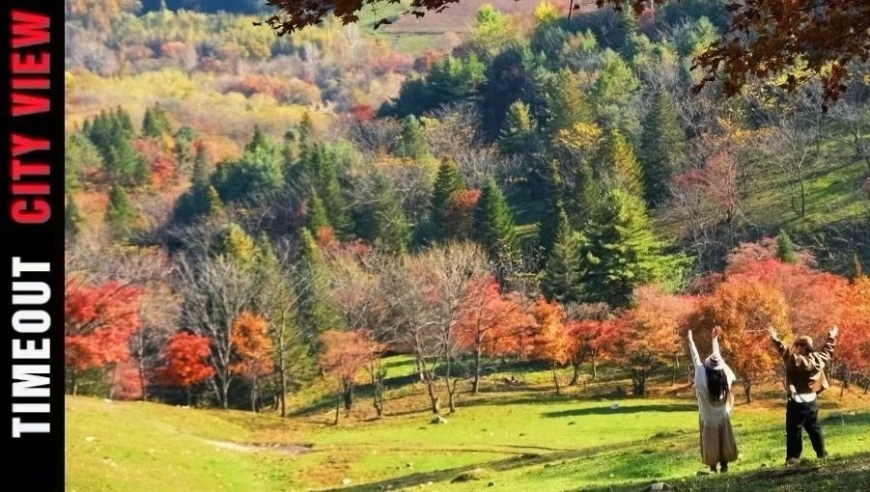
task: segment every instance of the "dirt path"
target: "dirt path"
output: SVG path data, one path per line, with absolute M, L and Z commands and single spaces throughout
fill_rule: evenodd
M 270 449 L 284 452 L 292 455 L 296 455 L 310 451 L 311 447 L 294 444 L 281 444 L 277 443 L 271 444 L 252 444 L 248 445 L 224 441 L 205 440 L 206 443 L 212 445 L 225 449 L 229 449 L 241 452 L 253 452 L 266 450 Z

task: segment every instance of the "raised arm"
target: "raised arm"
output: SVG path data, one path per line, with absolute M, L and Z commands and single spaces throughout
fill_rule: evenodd
M 692 333 L 690 329 L 687 333 L 688 343 L 690 353 L 694 367 L 698 367 L 702 365 L 701 359 L 700 358 L 696 347 L 694 343 Z
M 838 332 L 838 327 L 834 326 L 830 330 L 825 344 L 823 348 L 810 354 L 809 358 L 813 367 L 819 370 L 823 369 L 830 360 L 833 354 L 836 343 L 836 339 Z
M 785 358 L 788 354 L 788 350 L 786 346 L 782 342 L 779 338 L 777 331 L 772 327 L 768 327 L 768 331 L 770 338 L 776 349 L 781 358 Z
M 722 333 L 722 329 L 718 326 L 712 331 L 712 352 L 715 356 L 721 360 L 723 360 L 720 351 L 718 340 L 719 335 Z

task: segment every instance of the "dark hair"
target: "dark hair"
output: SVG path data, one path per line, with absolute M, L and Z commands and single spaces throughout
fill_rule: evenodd
M 710 401 L 714 403 L 721 403 L 726 399 L 730 391 L 725 372 L 723 369 L 712 369 L 705 366 L 706 377 L 707 381 L 707 388 Z

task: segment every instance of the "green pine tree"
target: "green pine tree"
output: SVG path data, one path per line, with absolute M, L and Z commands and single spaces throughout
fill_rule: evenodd
M 395 190 L 389 179 L 383 175 L 377 175 L 370 203 L 363 208 L 358 226 L 360 237 L 374 245 L 378 248 L 391 253 L 401 253 L 407 249 L 410 236 L 410 227 Z
M 564 211 L 563 192 L 563 184 L 558 165 L 554 160 L 548 167 L 546 184 L 546 188 L 543 192 L 543 196 L 545 201 L 542 220 L 539 224 L 538 235 L 538 244 L 539 264 L 543 267 L 548 259 L 556 239 L 558 233 L 560 212 Z
M 518 100 L 509 105 L 504 126 L 501 132 L 500 138 L 498 142 L 500 150 L 504 153 L 510 155 L 516 155 L 531 154 L 535 148 L 535 140 L 537 139 L 536 126 L 536 122 L 532 116 L 528 105 Z
M 149 163 L 142 156 L 137 156 L 133 172 L 132 183 L 136 186 L 147 186 L 152 183 L 151 176 L 151 169 Z
M 342 325 L 341 318 L 329 300 L 327 281 L 322 257 L 314 238 L 308 230 L 303 228 L 300 233 L 300 254 L 297 272 L 299 276 L 297 314 L 298 326 L 308 343 L 311 354 L 318 353 L 321 347 L 319 336 L 322 331 L 340 329 Z
M 569 171 L 573 178 L 573 188 L 564 191 L 564 206 L 569 218 L 569 223 L 576 229 L 582 229 L 588 220 L 594 207 L 600 200 L 600 188 L 594 178 L 591 164 L 585 158 L 571 168 L 570 167 Z
M 208 186 L 205 195 L 205 199 L 204 201 L 205 205 L 203 213 L 212 216 L 219 215 L 223 210 L 223 204 L 217 191 L 214 186 Z M 199 191 L 197 194 L 197 198 L 199 198 Z
M 581 123 L 594 124 L 594 110 L 587 100 L 585 93 L 581 89 L 581 77 L 567 68 L 560 71 L 553 82 L 548 101 L 550 118 L 548 122 L 548 127 L 551 138 L 556 135 L 559 130 L 570 130 L 576 125 Z
M 253 134 L 250 142 L 246 145 L 245 150 L 247 152 L 255 152 L 260 149 L 272 149 L 272 146 L 268 139 L 259 126 L 260 125 L 255 125 Z
M 434 184 L 432 199 L 430 203 L 430 221 L 432 228 L 433 240 L 437 241 L 445 239 L 445 234 L 446 218 L 451 204 L 456 195 L 465 189 L 465 185 L 464 180 L 459 171 L 457 164 L 451 158 L 443 161 L 439 168 L 437 176 Z
M 194 161 L 198 149 L 196 132 L 189 125 L 183 125 L 173 134 L 174 146 L 174 151 L 179 169 L 185 172 L 189 172 L 191 163 Z
M 571 302 L 577 300 L 578 284 L 578 272 L 577 255 L 578 247 L 582 240 L 578 234 L 571 229 L 567 215 L 564 211 L 560 211 L 558 217 L 555 241 L 548 257 L 541 281 L 541 291 L 548 300 L 563 303 Z
M 334 148 L 329 148 L 321 144 L 315 144 L 310 154 L 312 160 L 311 164 L 314 174 L 314 185 L 328 215 L 329 223 L 340 238 L 344 239 L 349 238 L 352 231 L 352 224 L 338 176 L 338 155 Z
M 143 119 L 142 126 L 142 134 L 147 137 L 159 137 L 162 133 L 156 120 L 150 108 L 146 108 Z
M 244 231 L 240 225 L 231 222 L 224 227 L 217 235 L 214 245 L 213 253 L 217 255 L 223 255 L 234 260 L 241 266 L 246 268 L 254 266 L 257 254 L 257 246 L 253 238 Z
M 210 160 L 205 146 L 200 144 L 197 147 L 193 163 L 192 178 L 193 185 L 207 185 L 210 181 Z
M 620 188 L 610 189 L 583 234 L 584 238 L 578 251 L 578 278 L 582 289 L 580 299 L 586 302 L 605 302 L 614 307 L 624 307 L 632 305 L 634 288 L 645 283 L 666 281 L 677 277 L 686 260 L 679 256 L 670 256 L 663 252 L 667 244 L 655 237 L 641 198 Z
M 595 175 L 606 180 L 610 187 L 617 187 L 641 198 L 644 196 L 641 167 L 630 145 L 618 130 L 613 129 L 608 132 L 600 150 Z
M 429 153 L 422 124 L 414 115 L 410 115 L 402 120 L 402 128 L 398 138 L 396 152 L 396 156 L 413 159 L 424 159 Z
M 112 181 L 120 182 L 128 186 L 136 184 L 137 180 L 137 170 L 140 166 L 140 156 L 135 152 L 130 138 L 126 136 L 120 126 L 113 127 L 109 136 L 108 149 L 104 161 L 105 170 Z
M 797 259 L 795 247 L 789 235 L 783 229 L 777 237 L 777 257 L 782 261 L 788 263 L 795 263 Z
M 483 188 L 473 213 L 472 222 L 472 238 L 481 244 L 486 250 L 493 261 L 502 262 L 512 257 L 517 250 L 517 242 L 514 222 L 506 200 L 500 188 L 493 178 L 489 178 Z
M 330 226 L 328 214 L 326 209 L 316 190 L 311 188 L 308 203 L 308 207 L 306 212 L 305 221 L 306 226 L 313 235 L 317 233 L 321 228 Z
M 71 243 L 75 241 L 80 231 L 80 225 L 83 220 L 72 195 L 68 195 L 65 210 L 64 222 L 65 228 L 65 236 Z
M 113 183 L 109 193 L 109 201 L 106 213 L 105 219 L 109 227 L 113 239 L 120 240 L 125 240 L 129 238 L 132 233 L 132 223 L 135 217 L 134 210 L 127 192 L 119 183 Z
M 675 109 L 669 95 L 663 89 L 658 91 L 652 99 L 652 104 L 643 121 L 639 155 L 642 169 L 646 201 L 650 207 L 656 207 L 662 205 L 669 196 L 669 187 L 672 175 L 679 170 L 682 162 L 685 145 L 685 137 L 678 124 Z
M 128 139 L 132 139 L 136 137 L 136 133 L 130 115 L 122 107 L 118 106 L 114 115 L 114 119 L 119 128 L 123 131 L 124 137 Z
M 78 190 L 81 186 L 82 176 L 85 169 L 99 168 L 103 166 L 103 158 L 99 150 L 88 137 L 86 133 L 75 133 L 65 139 L 65 188 L 67 192 Z

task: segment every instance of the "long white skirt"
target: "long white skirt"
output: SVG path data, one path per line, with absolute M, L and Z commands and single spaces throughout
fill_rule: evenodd
M 738 451 L 736 442 L 731 424 L 729 418 L 722 422 L 713 424 L 706 424 L 700 420 L 700 450 L 703 463 L 708 466 L 713 466 L 723 462 L 729 463 L 736 460 L 738 456 Z

